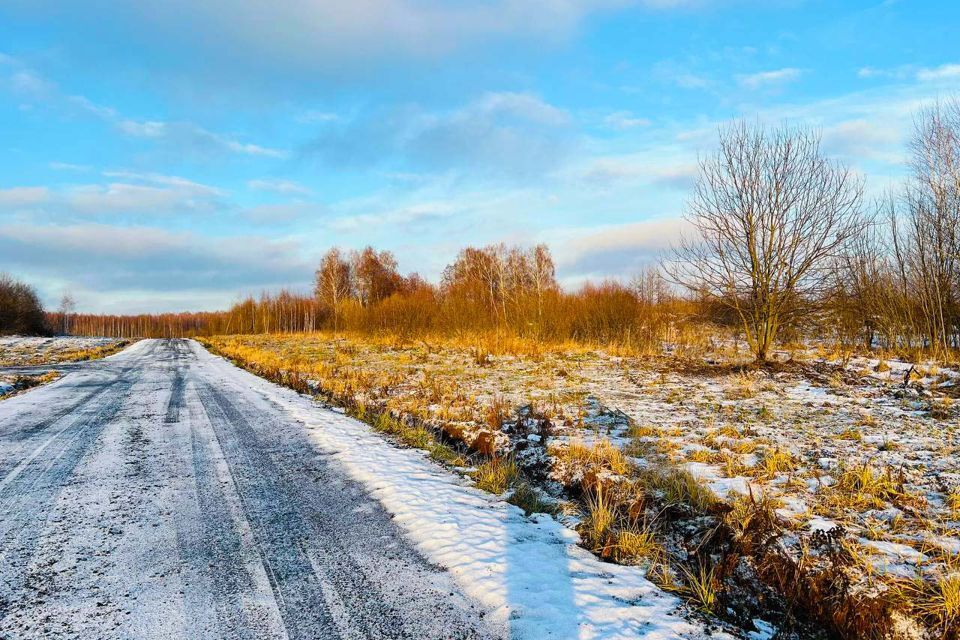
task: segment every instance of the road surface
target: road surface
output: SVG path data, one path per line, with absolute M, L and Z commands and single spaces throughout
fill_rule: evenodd
M 111 358 L 62 368 L 68 373 L 60 381 L 0 402 L 0 638 L 492 638 L 480 608 L 462 595 L 449 576 L 420 557 L 379 504 L 345 474 L 335 461 L 309 441 L 301 425 L 268 397 L 217 374 L 210 355 L 193 341 L 142 341 Z

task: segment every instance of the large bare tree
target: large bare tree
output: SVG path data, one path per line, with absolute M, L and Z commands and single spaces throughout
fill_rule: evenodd
M 699 178 L 686 215 L 696 233 L 680 243 L 667 270 L 674 279 L 698 295 L 732 308 L 758 361 L 766 361 L 781 329 L 796 320 L 808 305 L 818 300 L 828 285 L 831 266 L 841 247 L 861 228 L 862 180 L 847 167 L 824 156 L 819 136 L 815 131 L 785 127 L 772 129 L 737 122 L 720 131 L 720 146 L 716 154 L 701 161 Z

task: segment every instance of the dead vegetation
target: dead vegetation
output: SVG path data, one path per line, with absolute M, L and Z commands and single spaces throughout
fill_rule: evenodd
M 694 609 L 720 616 L 751 630 L 754 617 L 773 623 L 788 637 L 910 637 L 905 629 L 956 631 L 950 601 L 950 545 L 959 540 L 957 516 L 960 486 L 947 480 L 956 466 L 957 428 L 924 410 L 920 391 L 936 393 L 939 378 L 919 378 L 906 388 L 900 382 L 904 365 L 890 358 L 890 368 L 836 388 L 818 365 L 699 374 L 671 368 L 673 360 L 616 356 L 576 345 L 540 346 L 528 353 L 522 341 L 497 343 L 480 339 L 411 342 L 395 336 L 317 335 L 215 337 L 205 343 L 255 372 L 341 406 L 405 446 L 417 447 L 472 478 L 478 488 L 498 494 L 528 513 L 551 513 L 578 529 L 585 546 L 608 561 L 638 565 L 658 584 L 687 598 Z M 924 452 L 936 442 L 948 453 L 935 456 Z M 869 368 L 853 357 L 847 368 Z M 899 559 L 890 552 L 923 554 Z M 863 402 L 873 407 L 864 420 Z M 836 377 L 848 378 L 841 366 Z
M 93 360 L 111 355 L 129 346 L 130 340 L 106 338 L 63 337 L 47 338 L 30 338 L 10 337 L 0 339 L 0 366 L 29 366 Z

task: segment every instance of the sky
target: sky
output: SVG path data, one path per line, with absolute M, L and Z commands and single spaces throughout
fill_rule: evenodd
M 308 292 L 318 259 L 328 247 L 389 249 L 402 268 L 435 280 L 461 248 L 498 242 L 551 245 L 561 282 L 571 288 L 589 279 L 628 278 L 676 242 L 699 160 L 715 151 L 719 130 L 731 120 L 816 128 L 827 153 L 865 175 L 868 198 L 878 197 L 902 181 L 914 115 L 925 105 L 960 94 L 960 3 L 944 0 L 230 0 L 5 0 L 0 7 L 0 270 L 33 284 L 49 307 L 70 291 L 82 312 L 121 313 L 221 309 L 245 295 L 285 287 Z

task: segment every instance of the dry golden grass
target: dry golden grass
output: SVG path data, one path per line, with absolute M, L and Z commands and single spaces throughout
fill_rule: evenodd
M 581 522 L 578 529 L 584 544 L 587 548 L 597 553 L 602 553 L 611 543 L 612 531 L 615 521 L 615 516 L 611 503 L 604 490 L 599 486 L 585 497 L 586 516 Z
M 613 445 L 609 440 L 602 439 L 591 445 L 577 441 L 571 442 L 565 446 L 550 447 L 550 452 L 557 461 L 567 465 L 572 468 L 585 469 L 605 470 L 617 475 L 625 475 L 630 471 L 631 465 L 622 450 Z
M 479 465 L 472 475 L 478 489 L 499 495 L 503 493 L 519 480 L 520 474 L 515 461 L 507 456 L 488 460 Z
M 936 631 L 943 639 L 954 639 L 960 636 L 960 567 L 955 559 L 952 565 L 935 576 L 934 580 L 918 578 L 906 581 L 895 582 L 892 586 L 894 595 L 902 606 L 916 615 L 930 628 Z
M 675 468 L 647 469 L 640 473 L 639 480 L 647 489 L 658 494 L 667 505 L 685 505 L 701 512 L 707 512 L 718 503 L 718 498 L 709 488 L 687 471 Z
M 717 597 L 729 568 L 723 564 L 725 550 L 713 554 L 709 565 L 700 565 L 697 554 L 678 553 L 671 529 L 695 522 L 721 523 L 736 551 L 756 562 L 763 582 L 844 638 L 875 637 L 870 630 L 884 627 L 889 599 L 864 599 L 830 586 L 852 575 L 884 585 L 887 578 L 869 573 L 872 565 L 853 544 L 842 543 L 838 568 L 823 567 L 816 553 L 793 564 L 764 550 L 764 540 L 788 525 L 776 521 L 777 494 L 807 496 L 809 512 L 848 524 L 865 510 L 917 504 L 896 472 L 855 462 L 835 473 L 836 483 L 812 493 L 805 483 L 818 473 L 816 464 L 805 470 L 801 461 L 816 459 L 809 449 L 791 442 L 789 450 L 773 443 L 782 439 L 770 429 L 788 425 L 792 434 L 811 432 L 824 447 L 876 455 L 875 439 L 863 444 L 863 432 L 876 428 L 867 417 L 839 432 L 834 419 L 825 438 L 814 418 L 778 402 L 775 412 L 764 412 L 755 396 L 775 389 L 746 372 L 734 378 L 735 393 L 745 400 L 734 405 L 720 402 L 724 387 L 696 386 L 711 395 L 701 400 L 674 372 L 636 375 L 636 363 L 597 364 L 604 358 L 581 345 L 564 354 L 547 347 L 534 348 L 523 341 L 415 343 L 340 337 L 332 347 L 328 337 L 301 337 L 233 337 L 230 350 L 262 373 L 288 371 L 286 385 L 309 380 L 331 399 L 352 402 L 354 414 L 378 421 L 386 409 L 403 420 L 383 425 L 381 430 L 405 444 L 425 448 L 438 460 L 461 467 L 467 464 L 460 454 L 439 444 L 436 433 L 471 444 L 470 427 L 495 432 L 517 416 L 513 408 L 529 403 L 552 419 L 550 447 L 556 475 L 572 496 L 582 496 L 579 530 L 584 546 L 606 559 L 629 564 L 649 564 L 648 575 L 659 584 L 678 590 L 700 608 L 718 610 Z M 623 431 L 590 431 L 597 441 L 584 442 L 590 395 L 609 401 L 597 387 L 612 379 L 614 367 L 618 376 L 632 376 L 646 403 L 682 405 L 681 415 L 694 414 L 692 420 L 662 420 L 654 408 L 647 423 L 629 423 Z M 480 463 L 473 475 L 477 488 L 501 494 L 529 514 L 556 508 L 521 477 L 514 461 L 500 454 L 492 460 Z M 751 504 L 721 499 L 692 475 L 671 465 L 681 461 L 679 447 L 698 442 L 710 449 L 689 448 L 685 459 L 719 466 L 725 476 L 748 476 L 777 481 L 764 484 L 764 498 Z M 920 528 L 916 509 L 898 522 L 862 523 L 862 535 L 880 540 L 897 532 L 908 534 Z M 944 580 L 942 590 L 925 580 L 927 609 L 949 619 L 951 580 Z M 631 438 L 623 451 L 601 435 Z M 960 495 L 947 498 L 947 507 L 957 512 Z M 598 370 L 611 377 L 591 380 Z M 917 608 L 912 615 L 935 618 Z M 942 510 L 934 524 L 944 527 Z M 635 465 L 631 457 L 644 458 L 644 465 Z
M 619 562 L 625 564 L 634 564 L 641 561 L 648 561 L 652 563 L 661 561 L 665 552 L 654 531 L 647 526 L 638 525 L 620 530 L 616 533 L 614 558 Z
M 790 473 L 796 470 L 797 464 L 790 452 L 785 450 L 773 447 L 775 448 L 768 448 L 761 456 L 759 462 L 752 470 L 755 476 L 765 479 L 771 480 L 782 473 Z

